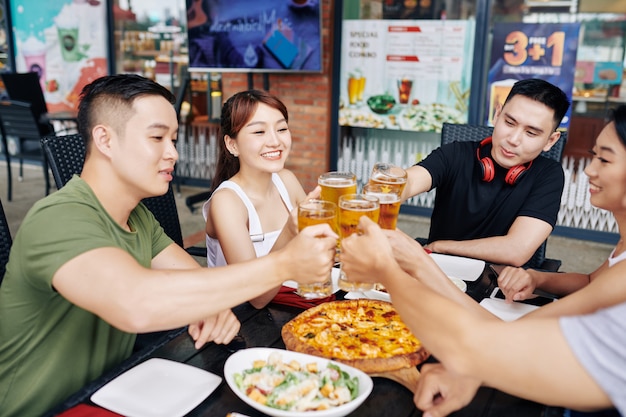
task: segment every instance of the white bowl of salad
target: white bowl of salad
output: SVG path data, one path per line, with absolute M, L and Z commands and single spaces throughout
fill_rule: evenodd
M 225 364 L 224 375 L 227 383 L 235 394 L 250 406 L 268 415 L 276 417 L 340 417 L 348 415 L 361 405 L 373 390 L 373 381 L 367 374 L 355 368 L 337 362 L 314 356 L 280 349 L 268 348 L 251 348 L 238 351 L 229 357 Z

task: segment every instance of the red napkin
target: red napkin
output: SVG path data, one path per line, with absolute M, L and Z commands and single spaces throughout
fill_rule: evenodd
M 56 416 L 59 417 L 124 417 L 121 415 L 113 412 L 102 408 L 85 404 L 80 404 L 74 407 L 73 407 Z
M 279 291 L 272 301 L 273 303 L 296 307 L 306 309 L 316 306 L 325 302 L 337 300 L 334 294 L 324 298 L 315 299 L 311 299 L 311 300 L 303 298 L 296 293 L 294 288 L 289 287 L 285 286 L 281 286 Z

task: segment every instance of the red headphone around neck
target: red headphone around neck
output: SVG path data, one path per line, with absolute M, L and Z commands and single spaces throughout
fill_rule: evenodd
M 481 150 L 483 147 L 492 143 L 492 137 L 488 137 L 481 141 L 477 150 L 477 159 L 478 159 L 482 174 L 482 180 L 486 182 L 491 182 L 495 176 L 495 166 L 494 162 L 489 155 L 481 158 Z M 515 185 L 524 174 L 528 168 L 532 165 L 532 161 L 531 161 L 523 165 L 518 165 L 510 168 L 505 176 L 505 182 L 510 185 Z

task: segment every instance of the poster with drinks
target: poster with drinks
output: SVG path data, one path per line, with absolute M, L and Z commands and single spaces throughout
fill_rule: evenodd
M 10 3 L 14 37 L 15 62 L 17 72 L 38 72 L 49 112 L 71 111 L 76 109 L 80 92 L 84 85 L 99 77 L 107 74 L 107 33 L 106 2 L 102 0 L 50 0 L 43 2 L 37 2 L 30 0 L 17 0 Z
M 465 123 L 467 119 L 473 48 L 474 22 L 449 20 L 344 20 L 343 26 L 339 125 L 414 131 L 439 132 L 444 122 Z
M 537 78 L 543 79 L 559 87 L 571 100 L 573 91 L 580 23 L 531 24 L 521 23 L 501 23 L 494 26 L 490 68 L 488 74 L 488 81 L 486 122 L 491 125 L 497 106 L 503 104 L 513 84 L 520 79 Z M 568 128 L 572 111 L 571 106 L 561 124 L 559 128 Z

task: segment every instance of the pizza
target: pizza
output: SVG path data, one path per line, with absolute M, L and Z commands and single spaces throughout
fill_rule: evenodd
M 310 308 L 289 321 L 282 329 L 282 338 L 288 350 L 314 355 L 334 360 L 359 369 L 367 373 L 381 373 L 413 367 L 425 360 L 429 354 L 400 318 L 390 302 L 366 299 L 356 299 L 329 302 Z

